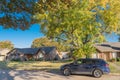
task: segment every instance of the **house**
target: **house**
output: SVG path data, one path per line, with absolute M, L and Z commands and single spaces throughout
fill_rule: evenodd
M 4 61 L 8 52 L 11 50 L 9 49 L 0 49 L 0 61 Z
M 56 48 L 57 47 L 42 47 L 38 49 L 40 50 L 39 51 L 37 55 L 35 55 L 35 57 L 39 57 L 44 60 L 60 60 L 61 59 L 59 53 Z
M 7 60 L 20 60 L 24 61 L 25 60 L 32 59 L 34 54 L 37 54 L 37 51 L 40 49 L 36 48 L 15 48 L 6 54 L 8 55 L 6 56 Z
M 120 57 L 120 42 L 104 42 L 106 43 L 96 44 L 94 45 L 97 51 L 97 54 L 94 54 L 93 57 L 96 58 L 101 58 L 105 60 L 110 60 L 114 58 Z
M 69 57 L 69 53 L 71 52 L 60 52 L 61 58 L 62 59 L 68 59 Z
M 21 60 L 21 61 L 33 59 L 36 60 L 42 59 L 40 60 L 56 60 L 60 59 L 60 58 L 57 51 L 56 47 L 41 47 L 39 48 L 16 48 L 10 51 L 7 55 L 7 60 L 14 60 L 12 59 L 17 60 Z

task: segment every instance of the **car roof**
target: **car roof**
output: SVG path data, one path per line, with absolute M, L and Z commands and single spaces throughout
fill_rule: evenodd
M 106 64 L 107 62 L 105 60 L 96 58 L 81 58 L 77 60 L 88 61 L 96 61 L 94 62 L 99 61 Z
M 79 60 L 81 59 L 82 60 L 100 60 L 105 61 L 103 59 L 93 58 L 81 58 L 77 60 Z

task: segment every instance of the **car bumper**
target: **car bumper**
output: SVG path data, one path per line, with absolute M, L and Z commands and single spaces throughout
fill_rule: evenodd
M 103 74 L 109 74 L 110 73 L 110 69 L 108 68 L 107 68 L 103 70 Z

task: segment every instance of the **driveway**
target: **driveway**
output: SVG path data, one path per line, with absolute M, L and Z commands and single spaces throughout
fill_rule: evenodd
M 0 80 L 120 80 L 120 76 L 110 75 L 104 75 L 100 78 L 95 78 L 91 76 L 79 75 L 72 75 L 67 77 L 63 76 L 58 72 L 50 71 L 49 72 L 43 71 L 31 71 L 17 70 L 0 70 Z

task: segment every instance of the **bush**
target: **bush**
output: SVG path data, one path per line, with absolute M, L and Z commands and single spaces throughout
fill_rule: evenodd
M 42 60 L 44 59 L 40 58 L 35 61 L 44 61 Z
M 29 61 L 35 61 L 35 59 L 34 58 L 30 58 L 30 59 L 27 60 Z
M 114 62 L 116 61 L 116 58 L 113 58 L 109 61 Z
M 120 61 L 120 57 L 119 57 L 115 59 L 118 61 Z
M 18 58 L 17 59 L 13 59 L 10 61 L 22 61 Z

